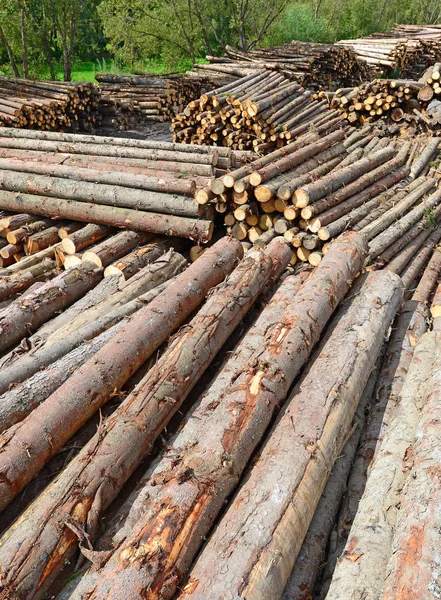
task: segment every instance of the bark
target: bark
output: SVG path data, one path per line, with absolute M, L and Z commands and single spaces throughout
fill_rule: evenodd
M 37 220 L 32 215 L 26 214 L 17 214 L 15 215 L 10 215 L 1 219 L 0 220 L 0 231 L 5 231 L 6 233 L 14 229 L 30 224 Z
M 410 261 L 413 259 L 423 245 L 426 240 L 430 237 L 433 232 L 431 228 L 421 229 L 419 234 L 413 239 L 400 251 L 397 254 L 384 268 L 397 274 L 401 274 Z M 397 241 L 402 240 L 399 237 Z
M 2 42 L 7 52 L 10 64 L 15 77 L 18 79 L 20 78 L 20 74 L 11 48 L 5 35 L 2 27 L 0 25 L 0 39 Z
M 0 191 L 0 208 L 14 211 L 25 209 L 35 215 L 54 218 L 63 218 L 80 221 L 123 228 L 131 230 L 186 237 L 204 242 L 212 238 L 213 223 L 206 220 L 147 212 L 118 207 L 99 205 L 92 203 L 27 194 L 15 194 L 14 192 Z
M 355 597 L 362 597 L 368 600 L 377 600 L 381 595 L 387 566 L 392 550 L 392 538 L 396 523 L 396 518 L 406 471 L 407 451 L 413 440 L 420 416 L 434 359 L 437 353 L 436 345 L 433 338 L 424 336 L 415 349 L 405 382 L 401 391 L 398 403 L 370 470 L 365 491 L 360 501 L 345 549 L 337 564 L 326 600 L 351 600 Z
M 435 247 L 439 242 L 441 238 L 441 225 L 439 225 L 432 233 L 412 260 L 401 274 L 403 284 L 407 291 L 410 291 L 430 257 Z
M 152 240 L 153 234 L 139 233 L 132 231 L 122 231 L 108 238 L 86 251 L 82 256 L 83 261 L 89 261 L 94 263 L 100 267 L 106 267 L 114 261 L 124 256 L 136 247 Z
M 15 294 L 21 293 L 26 290 L 38 280 L 42 276 L 50 276 L 56 274 L 55 264 L 50 258 L 42 261 L 24 273 L 13 276 L 6 277 L 0 276 L 0 300 L 3 300 Z
M 394 157 L 396 153 L 395 149 L 386 148 L 375 153 L 370 156 L 362 159 L 349 166 L 332 173 L 318 181 L 312 183 L 297 190 L 294 194 L 296 205 L 300 208 L 307 206 L 310 203 L 314 202 L 352 182 L 368 172 Z
M 60 244 L 55 244 L 54 246 L 50 247 L 30 256 L 24 257 L 17 263 L 13 264 L 9 266 L 3 271 L 3 275 L 11 275 L 16 273 L 23 272 L 36 265 L 42 261 L 48 258 L 53 259 L 55 258 L 55 253 Z
M 346 292 L 362 261 L 365 250 L 363 240 L 352 234 L 347 234 L 341 241 L 337 242 L 277 320 L 271 322 L 271 311 L 265 310 L 193 411 L 171 447 L 154 470 L 155 474 L 147 473 L 146 480 L 114 540 L 114 552 L 104 567 L 99 570 L 99 580 L 91 571 L 72 598 L 115 598 L 121 595 L 121 590 L 113 578 L 113 590 L 109 584 L 117 568 L 126 588 L 125 593 L 135 599 L 143 596 L 148 588 L 151 598 L 171 598 L 175 592 L 184 572 L 190 565 L 214 519 L 235 485 L 251 454 L 263 435 L 277 406 L 282 402 L 293 380 L 304 363 L 335 307 Z M 150 552 L 157 543 L 162 547 L 161 553 Z M 205 432 L 204 436 L 194 435 L 196 426 Z M 163 500 L 164 511 L 156 511 Z M 149 562 L 149 569 L 144 569 L 145 561 Z M 148 494 L 152 500 L 144 503 Z M 135 544 L 142 550 L 137 553 Z
M 371 240 L 378 235 L 401 217 L 428 192 L 434 187 L 434 181 L 431 179 L 427 179 L 420 184 L 417 188 L 408 194 L 390 210 L 387 213 L 380 216 L 367 226 L 363 228 L 363 235 L 369 240 Z
M 94 337 L 114 323 L 108 319 L 98 319 L 70 332 L 69 327 L 70 323 L 66 323 L 64 327 L 58 330 L 47 339 L 44 346 L 33 349 L 24 356 L 20 358 L 11 365 L 4 365 L 0 374 L 0 393 L 4 393 L 11 384 L 21 382 L 28 378 L 42 368 L 49 365 L 63 356 L 85 341 Z M 113 304 L 109 302 L 100 303 L 95 307 L 89 309 L 93 316 L 100 314 L 107 315 L 103 310 L 103 303 L 109 313 L 113 307 L 122 306 L 136 297 L 155 288 L 182 271 L 186 266 L 186 260 L 177 253 L 169 253 L 144 269 L 143 270 L 136 286 L 131 286 L 129 291 L 124 290 L 120 293 L 112 294 Z
M 196 183 L 193 179 L 166 178 L 137 174 L 133 174 L 112 170 L 102 170 L 94 168 L 86 168 L 67 166 L 63 164 L 40 163 L 32 161 L 4 159 L 0 159 L 0 169 L 16 172 L 23 172 L 81 181 L 133 188 L 158 192 L 165 192 L 171 194 L 181 194 L 187 196 L 193 196 L 196 190 Z
M 124 317 L 132 315 L 166 289 L 175 279 L 175 277 L 113 311 L 108 315 L 98 320 L 99 322 L 90 325 L 85 337 L 88 341 L 79 345 L 46 368 L 40 370 L 21 383 L 14 386 L 0 396 L 0 431 L 3 431 L 22 420 L 66 381 L 70 375 L 90 358 L 120 331 L 125 326 Z
M 378 371 L 374 369 L 370 376 L 362 395 L 351 428 L 351 435 L 336 460 L 302 545 L 283 595 L 281 600 L 307 600 L 312 597 L 315 586 L 325 561 L 325 551 L 336 517 L 339 506 L 346 488 L 348 477 L 365 421 L 365 414 L 371 403 Z
M 65 272 L 42 286 L 34 293 L 23 299 L 19 298 L 9 305 L 7 309 L 0 313 L 0 351 L 4 350 L 18 342 L 32 330 L 37 328 L 59 311 L 73 303 L 98 283 L 102 276 L 102 270 L 91 264 L 85 264 Z
M 33 234 L 28 237 L 25 243 L 25 251 L 27 255 L 31 255 L 37 253 L 37 252 L 55 244 L 59 241 L 58 226 L 56 227 L 50 227 L 39 232 Z
M 285 411 L 272 430 L 261 453 L 196 563 L 180 598 L 223 598 L 226 591 L 230 597 L 253 598 L 280 598 L 335 460 L 350 432 L 350 427 L 360 399 L 402 297 L 401 283 L 398 277 L 384 272 L 377 272 L 369 275 L 354 301 L 330 325 L 331 331 L 319 347 L 308 368 L 290 396 Z M 128 553 L 127 562 L 135 560 Z
M 186 196 L 125 187 L 118 185 L 110 185 L 73 179 L 67 179 L 2 170 L 0 174 L 0 189 L 12 192 L 29 192 L 54 198 L 60 198 L 83 202 L 95 202 L 101 205 L 147 211 L 186 217 L 196 217 L 201 214 L 201 210 L 197 202 Z
M 397 256 L 400 252 L 402 250 L 418 236 L 423 233 L 428 237 L 431 231 L 429 224 L 424 220 L 423 220 L 412 227 L 408 232 L 398 239 L 376 258 L 376 264 L 382 267 L 388 263 Z
M 111 229 L 102 225 L 89 224 L 70 235 L 62 240 L 61 244 L 62 250 L 68 254 L 74 254 L 87 247 L 92 245 L 105 237 L 113 231 Z
M 430 139 L 425 148 L 418 158 L 414 160 L 413 164 L 411 166 L 411 177 L 415 178 L 419 176 L 430 161 L 436 156 L 440 142 L 441 142 L 441 138 L 434 137 Z
M 42 231 L 51 226 L 54 221 L 47 219 L 45 220 L 38 220 L 33 223 L 18 228 L 8 232 L 6 236 L 9 243 L 13 244 L 17 244 L 24 241 L 31 235 L 40 231 Z
M 402 493 L 402 497 L 392 544 L 392 554 L 387 568 L 383 596 L 384 600 L 399 598 L 403 600 L 418 598 L 425 599 L 436 598 L 440 594 L 439 571 L 441 566 L 439 555 L 439 507 L 440 503 L 439 458 L 440 387 L 441 343 L 440 333 L 432 332 L 425 335 L 435 339 L 433 345 L 435 354 L 424 397 L 420 420 L 414 438 L 407 450 L 409 472 Z M 422 345 L 428 342 L 424 339 L 420 342 Z
M 147 306 L 136 313 L 119 333 L 70 377 L 65 383 L 23 421 L 3 433 L 0 443 L 2 471 L 4 475 L 0 484 L 0 509 L 4 508 L 72 436 L 130 377 L 174 330 L 200 305 L 210 288 L 220 282 L 233 269 L 235 261 L 243 252 L 240 243 L 223 237 L 184 272 L 165 292 L 167 300 L 161 294 Z M 33 455 L 33 461 L 29 461 L 28 451 Z
M 217 288 L 193 320 L 174 337 L 169 347 L 159 361 L 121 405 L 114 415 L 103 423 L 97 435 L 63 473 L 51 490 L 38 499 L 32 509 L 40 512 L 45 531 L 46 557 L 39 551 L 30 561 L 26 559 L 19 569 L 15 570 L 12 549 L 14 543 L 7 533 L 0 543 L 5 559 L 4 565 L 11 561 L 7 587 L 19 594 L 40 598 L 42 591 L 64 566 L 64 561 L 70 557 L 76 548 L 78 540 L 66 523 L 66 515 L 70 514 L 77 530 L 86 530 L 91 541 L 98 531 L 92 524 L 92 519 L 97 520 L 150 449 L 155 440 L 229 336 L 252 305 L 273 273 L 270 248 L 268 252 L 250 252 L 225 282 Z M 25 533 L 30 523 L 26 519 L 21 522 L 24 528 L 21 533 L 19 524 L 12 536 L 41 536 L 35 528 Z M 284 262 L 275 269 L 274 276 L 279 275 L 288 262 L 290 254 L 288 245 L 283 245 Z M 81 500 L 77 492 L 80 479 L 83 490 Z M 110 476 L 102 479 L 102 472 L 108 472 Z M 81 503 L 82 517 L 78 510 Z M 32 552 L 32 542 L 28 549 Z
M 404 234 L 419 220 L 424 216 L 426 212 L 435 208 L 441 202 L 441 191 L 437 191 L 428 198 L 418 205 L 376 237 L 369 242 L 369 255 L 371 260 L 374 259 L 384 251 L 387 247 Z
M 441 318 L 440 320 L 441 312 L 441 285 L 438 283 L 434 294 L 430 311 L 432 319 L 432 327 L 433 331 L 439 332 L 441 329 Z

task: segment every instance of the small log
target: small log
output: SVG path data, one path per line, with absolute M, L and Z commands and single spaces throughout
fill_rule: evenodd
M 83 227 L 79 230 L 73 233 L 62 239 L 61 246 L 64 252 L 68 254 L 75 254 L 85 248 L 92 245 L 107 236 L 107 235 L 113 231 L 109 228 L 102 225 L 89 224 Z
M 87 250 L 82 256 L 83 262 L 91 262 L 100 267 L 106 267 L 113 262 L 124 256 L 137 246 L 153 240 L 153 234 L 139 233 L 132 231 L 122 231 L 107 239 L 101 242 L 92 248 Z

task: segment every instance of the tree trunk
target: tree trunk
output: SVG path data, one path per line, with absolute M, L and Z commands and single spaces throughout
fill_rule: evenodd
M 71 517 L 79 529 L 86 528 L 91 541 L 97 533 L 97 529 L 91 522 L 92 518 L 96 520 L 109 504 L 150 449 L 155 440 L 229 336 L 252 305 L 272 275 L 277 277 L 289 262 L 290 250 L 287 244 L 278 244 L 268 249 L 267 253 L 257 251 L 249 253 L 223 284 L 219 286 L 187 327 L 174 337 L 165 353 L 118 409 L 102 426 L 102 430 L 64 472 L 49 494 L 45 494 L 36 501 L 34 510 L 41 511 L 45 524 L 48 557 L 41 560 L 42 552 L 37 553 L 31 561 L 26 561 L 17 572 L 12 562 L 8 586 L 16 591 L 39 596 L 76 549 L 78 540 L 66 523 L 66 515 L 72 511 Z M 11 540 L 7 533 L 0 546 L 13 562 Z M 82 500 L 83 516 L 79 516 L 77 491 L 80 478 L 84 483 Z M 274 268 L 271 258 L 273 248 L 280 259 L 280 246 L 284 260 Z M 17 528 L 13 536 L 22 537 L 30 522 L 24 519 L 22 532 Z M 25 535 L 38 536 L 37 530 L 32 527 Z M 102 472 L 113 473 L 103 481 Z M 60 542 L 64 548 L 60 553 Z M 120 465 L 115 472 L 115 464 Z M 81 547 L 84 540 L 79 539 Z M 86 546 L 83 553 L 88 554 Z
M 372 401 L 378 370 L 374 369 L 370 376 L 362 395 L 351 428 L 352 433 L 336 460 L 329 477 L 328 481 L 321 497 L 298 556 L 281 600 L 307 600 L 313 597 L 315 585 L 325 562 L 325 551 L 347 483 L 353 460 L 364 425 L 365 419 L 365 413 Z
M 83 338 L 90 341 L 80 344 L 68 353 L 46 368 L 40 370 L 21 383 L 6 391 L 0 398 L 0 431 L 3 431 L 22 420 L 66 381 L 70 375 L 90 358 L 120 331 L 125 325 L 123 318 L 131 315 L 150 302 L 161 293 L 174 281 L 176 276 L 110 313 L 96 322 L 89 325 L 87 331 L 83 330 Z
M 92 245 L 105 237 L 113 231 L 109 228 L 102 225 L 88 224 L 72 234 L 62 239 L 61 246 L 64 252 L 72 255 L 87 247 Z
M 425 148 L 418 158 L 414 161 L 411 167 L 411 177 L 414 178 L 418 177 L 423 171 L 432 158 L 436 156 L 440 142 L 441 142 L 441 138 L 434 137 L 430 139 Z
M 430 237 L 433 231 L 430 227 L 425 229 L 420 229 L 420 233 L 415 237 L 400 251 L 393 258 L 384 268 L 397 274 L 401 274 L 408 264 L 415 256 L 423 245 L 426 240 Z M 398 238 L 398 242 L 403 238 Z
M 43 285 L 34 293 L 23 300 L 19 298 L 9 305 L 7 309 L 0 314 L 0 351 L 4 350 L 18 342 L 29 333 L 30 329 L 36 329 L 56 313 L 74 302 L 98 283 L 102 276 L 102 270 L 93 265 L 85 263 L 82 265 L 65 272 Z
M 132 231 L 121 231 L 99 243 L 95 246 L 87 250 L 82 256 L 82 260 L 86 262 L 92 262 L 100 267 L 106 267 L 114 261 L 124 256 L 139 245 L 149 242 L 155 237 L 151 234 L 139 233 Z
M 346 234 L 341 241 L 335 243 L 324 259 L 276 321 L 270 321 L 271 309 L 265 310 L 191 414 L 170 449 L 158 465 L 152 478 L 149 473 L 122 527 L 113 539 L 115 552 L 99 574 L 98 582 L 92 571 L 73 597 L 110 598 L 120 595 L 121 591 L 113 578 L 113 589 L 108 585 L 115 571 L 123 569 L 127 595 L 138 599 L 148 588 L 151 598 L 171 598 L 176 591 L 183 573 L 188 568 L 211 524 L 235 485 L 251 454 L 263 435 L 277 406 L 282 402 L 293 380 L 304 363 L 339 300 L 343 297 L 361 265 L 365 251 L 363 240 L 355 234 Z M 143 556 L 131 544 L 135 536 L 138 540 Z M 162 548 L 160 555 L 150 552 L 158 542 Z M 166 509 L 156 512 L 163 499 Z M 203 430 L 205 436 L 195 435 L 196 423 L 198 431 Z M 149 569 L 144 569 L 144 559 L 149 562 Z M 248 351 L 248 339 L 254 348 Z
M 41 276 L 56 275 L 56 269 L 55 264 L 51 259 L 46 259 L 24 272 L 14 276 L 4 277 L 0 276 L 0 300 L 3 300 L 15 294 L 21 293 L 26 290 L 38 280 Z
M 135 210 L 84 202 L 27 194 L 15 194 L 14 192 L 0 191 L 0 208 L 12 210 L 27 210 L 32 214 L 47 217 L 68 219 L 123 228 L 131 230 L 148 232 L 166 235 L 186 237 L 203 242 L 211 239 L 213 228 L 213 222 L 201 219 L 196 219 Z
M 29 79 L 28 62 L 27 38 L 26 23 L 26 12 L 24 6 L 22 6 L 20 12 L 21 37 L 22 41 L 22 59 L 23 75 L 25 79 Z
M 8 42 L 3 30 L 1 26 L 0 27 L 0 38 L 7 52 L 10 64 L 15 77 L 19 79 L 20 78 L 20 74 L 11 48 Z
M 272 430 L 261 453 L 196 563 L 180 597 L 221 599 L 226 588 L 232 597 L 255 598 L 280 598 L 333 464 L 350 432 L 350 427 L 360 399 L 402 297 L 401 282 L 397 276 L 384 272 L 377 272 L 369 275 L 349 307 L 344 307 L 331 324 L 329 332 L 315 354 L 306 372 L 291 394 L 285 411 Z M 129 554 L 126 562 L 137 562 Z M 125 542 L 126 551 L 131 547 Z
M 166 291 L 166 301 L 162 294 L 149 305 L 137 312 L 122 330 L 91 359 L 81 367 L 55 392 L 27 418 L 3 434 L 0 441 L 3 472 L 7 475 L 0 484 L 0 509 L 4 508 L 88 419 L 118 390 L 155 350 L 200 304 L 211 287 L 218 284 L 233 268 L 237 258 L 244 254 L 240 243 L 227 238 L 222 238 L 184 272 Z M 32 452 L 33 462 L 28 461 L 28 452 Z
M 4 365 L 0 374 L 0 393 L 4 393 L 12 383 L 24 381 L 42 368 L 49 365 L 69 352 L 84 341 L 92 338 L 114 323 L 109 324 L 107 319 L 89 321 L 83 326 L 75 329 L 71 332 L 67 331 L 72 322 L 67 323 L 48 338 L 45 345 L 35 348 L 17 360 L 11 365 Z M 186 267 L 186 260 L 179 254 L 171 252 L 145 268 L 140 273 L 135 286 L 129 286 L 129 290 L 123 290 L 119 293 L 112 294 L 108 300 L 112 299 L 115 306 L 122 306 L 138 295 L 146 293 L 174 276 Z M 106 315 L 108 312 L 112 312 L 112 305 L 109 301 L 100 303 L 88 310 L 94 316 L 98 314 Z M 103 304 L 108 309 L 104 312 Z M 91 323 L 92 327 L 87 326 Z
M 421 272 L 429 259 L 430 256 L 435 259 L 439 258 L 439 253 L 432 254 L 435 247 L 439 242 L 441 238 L 441 225 L 437 225 L 439 226 L 434 230 L 415 256 L 401 274 L 403 284 L 407 291 L 411 290 L 414 283 L 418 278 Z
M 48 219 L 43 220 L 38 220 L 26 225 L 15 228 L 10 231 L 5 235 L 9 243 L 13 244 L 17 244 L 26 241 L 29 236 L 33 234 L 48 228 L 52 225 L 53 221 Z
M 31 255 L 36 253 L 55 244 L 60 240 L 58 232 L 58 226 L 46 228 L 42 231 L 32 234 L 26 239 L 24 246 L 26 255 Z
M 439 554 L 439 519 L 438 512 L 441 500 L 440 482 L 438 474 L 439 466 L 439 430 L 441 398 L 439 375 L 441 367 L 441 337 L 439 333 L 432 332 L 425 335 L 420 343 L 421 346 L 428 345 L 435 350 L 427 384 L 424 394 L 420 419 L 415 435 L 406 451 L 406 456 L 411 457 L 406 465 L 409 470 L 401 496 L 400 508 L 397 517 L 390 560 L 387 567 L 382 600 L 388 600 L 399 598 L 403 600 L 436 598 L 439 594 L 439 572 L 441 565 Z

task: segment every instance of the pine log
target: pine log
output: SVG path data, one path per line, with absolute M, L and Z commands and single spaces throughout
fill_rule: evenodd
M 9 243 L 13 244 L 17 244 L 24 241 L 31 235 L 38 232 L 50 227 L 54 222 L 46 218 L 46 220 L 38 220 L 31 224 L 25 225 L 22 227 L 12 230 L 7 233 L 6 237 Z
M 330 325 L 330 331 L 318 348 L 306 372 L 289 397 L 286 409 L 271 431 L 262 451 L 232 503 L 192 569 L 188 583 L 184 588 L 180 598 L 223 598 L 225 588 L 232 597 L 280 599 L 333 464 L 350 432 L 350 427 L 360 399 L 402 297 L 401 282 L 397 276 L 377 272 L 370 274 L 349 307 L 344 308 Z M 294 462 L 287 457 L 296 457 Z
M 135 210 L 117 207 L 100 205 L 92 203 L 27 194 L 15 194 L 14 192 L 0 191 L 0 208 L 12 210 L 25 209 L 35 215 L 54 218 L 56 217 L 110 226 L 132 230 L 166 235 L 188 237 L 202 242 L 210 240 L 213 232 L 213 222 L 202 219 L 196 219 Z
M 77 267 L 65 272 L 42 286 L 35 292 L 24 299 L 17 299 L 5 310 L 0 313 L 0 351 L 6 349 L 19 341 L 28 334 L 30 330 L 37 328 L 59 311 L 73 303 L 98 283 L 102 276 L 102 270 L 91 264 L 86 263 Z
M 224 385 L 223 370 L 214 381 L 153 473 L 147 473 L 146 480 L 122 526 L 114 537 L 114 552 L 99 572 L 99 580 L 93 572 L 84 578 L 72 598 L 116 598 L 122 594 L 116 583 L 124 575 L 125 593 L 132 598 L 140 598 L 148 588 L 151 598 L 171 598 L 176 591 L 183 573 L 188 568 L 209 528 L 244 468 L 253 450 L 263 435 L 277 406 L 285 397 L 290 385 L 304 363 L 336 305 L 346 292 L 362 261 L 365 248 L 362 238 L 347 233 L 330 251 L 275 323 L 267 320 L 264 311 L 254 327 L 244 339 L 225 367 L 233 376 L 230 384 Z M 194 436 L 195 423 L 206 432 L 204 436 Z M 150 552 L 159 542 L 162 549 L 161 554 Z M 258 340 L 255 348 L 248 351 L 248 339 L 253 347 L 255 334 Z M 157 503 L 167 507 L 165 511 L 157 511 Z M 116 568 L 121 575 L 117 581 L 113 576 Z M 144 569 L 145 560 L 149 562 L 150 569 Z M 148 494 L 150 498 L 148 505 L 144 501 Z M 245 355 L 241 360 L 241 347 Z M 135 546 L 143 549 L 137 553 Z M 192 438 L 193 443 L 183 442 Z M 179 554 L 173 551 L 179 547 Z
M 51 364 L 72 350 L 81 343 L 94 337 L 113 324 L 113 319 L 102 319 L 86 322 L 82 327 L 78 327 L 72 331 L 72 321 L 47 338 L 45 345 L 34 348 L 24 356 L 15 361 L 12 365 L 3 366 L 0 376 L 0 393 L 4 393 L 12 383 L 19 383 L 28 378 L 42 368 Z M 135 285 L 130 285 L 109 297 L 107 301 L 99 303 L 88 310 L 94 318 L 97 315 L 106 315 L 118 306 L 122 306 L 136 297 L 155 288 L 184 270 L 187 264 L 186 260 L 179 254 L 171 251 L 150 265 L 146 266 L 138 275 Z M 87 326 L 92 322 L 92 327 Z M 103 309 L 103 303 L 107 310 Z
M 225 282 L 210 297 L 188 326 L 175 336 L 165 354 L 121 405 L 115 414 L 102 424 L 102 429 L 73 462 L 49 492 L 37 500 L 32 510 L 40 511 L 45 522 L 47 557 L 39 552 L 30 561 L 26 560 L 17 571 L 12 563 L 7 586 L 15 592 L 30 594 L 47 587 L 75 550 L 78 542 L 83 546 L 83 540 L 78 540 L 66 523 L 66 515 L 71 511 L 79 527 L 88 529 L 87 534 L 91 540 L 97 533 L 97 528 L 92 526 L 91 518 L 99 517 L 152 446 L 154 441 L 171 417 L 179 408 L 188 393 L 265 286 L 272 274 L 277 277 L 287 264 L 290 254 L 288 245 L 277 243 L 267 254 L 257 251 L 249 253 Z M 36 530 L 26 532 L 30 522 L 25 519 L 15 529 L 13 536 L 38 535 Z M 14 543 L 7 533 L 0 542 L 6 562 Z M 79 517 L 77 491 L 80 478 L 84 482 L 82 502 L 84 517 Z M 283 260 L 274 270 L 270 257 L 274 249 L 277 258 Z M 98 474 L 111 469 L 113 476 L 104 480 Z M 118 462 L 120 466 L 117 474 L 113 466 Z M 203 345 L 206 352 L 196 352 Z M 140 418 L 145 425 L 140 427 Z M 163 376 L 167 371 L 171 377 Z M 83 551 L 88 554 L 86 546 Z
M 55 263 L 50 259 L 46 259 L 41 261 L 41 262 L 22 273 L 8 277 L 0 276 L 0 300 L 3 300 L 15 294 L 20 293 L 26 290 L 38 280 L 42 276 L 56 275 L 56 270 Z
M 25 244 L 25 251 L 27 255 L 31 255 L 57 243 L 59 241 L 58 226 L 47 228 L 40 232 L 34 233 L 27 238 Z
M 132 231 L 122 231 L 101 242 L 92 248 L 88 249 L 82 256 L 82 260 L 86 262 L 91 262 L 100 267 L 106 267 L 113 262 L 124 256 L 137 246 L 151 241 L 155 237 L 151 234 L 139 233 Z
M 155 350 L 187 317 L 203 300 L 210 288 L 220 282 L 233 269 L 236 259 L 244 253 L 239 242 L 223 237 L 184 272 L 170 287 L 147 306 L 137 312 L 120 332 L 77 371 L 25 419 L 2 434 L 2 467 L 7 476 L 1 484 L 0 509 L 4 508 L 70 438 L 129 378 Z M 33 462 L 28 461 L 28 451 L 32 451 Z M 166 302 L 162 295 L 166 294 Z
M 441 318 L 440 320 L 441 312 L 441 284 L 438 284 L 434 294 L 430 311 L 432 319 L 432 327 L 433 331 L 439 332 L 441 329 Z
M 404 286 L 407 291 L 407 296 L 412 291 L 415 281 L 417 281 L 428 260 L 431 255 L 436 258 L 438 256 L 438 252 L 433 253 L 435 247 L 439 242 L 441 238 L 441 225 L 438 225 L 432 232 L 418 252 L 402 272 L 401 277 Z
M 88 224 L 77 231 L 71 234 L 62 240 L 61 244 L 62 250 L 68 254 L 75 254 L 86 247 L 90 246 L 99 241 L 107 235 L 111 233 L 111 229 L 102 225 Z
M 423 245 L 433 232 L 432 228 L 426 227 L 426 229 L 422 229 L 419 234 L 412 239 L 404 248 L 400 250 L 384 268 L 397 274 L 401 274 L 408 264 L 420 250 Z M 393 243 L 387 250 L 395 245 Z M 402 240 L 399 237 L 397 241 Z
M 425 148 L 418 158 L 414 161 L 411 167 L 411 177 L 414 178 L 418 177 L 423 171 L 426 166 L 430 161 L 437 154 L 439 145 L 441 141 L 441 138 L 434 137 L 430 139 Z

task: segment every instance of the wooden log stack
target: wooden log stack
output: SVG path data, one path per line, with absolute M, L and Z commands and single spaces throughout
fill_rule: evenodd
M 44 131 L 89 131 L 95 128 L 97 116 L 97 108 L 99 100 L 99 91 L 97 87 L 88 83 L 72 83 L 48 81 L 35 81 L 11 78 L 2 76 L 0 80 L 0 126 L 43 130 Z
M 204 91 L 213 85 L 205 78 L 189 78 L 185 76 L 156 76 L 148 75 L 135 77 L 118 75 L 98 74 L 96 78 L 99 84 L 101 94 L 98 109 L 102 126 L 116 126 L 121 130 L 131 129 L 152 121 L 167 121 L 183 110 L 188 103 L 198 98 Z
M 234 82 L 202 95 L 199 99 L 189 103 L 182 113 L 175 116 L 172 123 L 175 142 L 225 146 L 237 149 L 253 149 L 263 151 L 285 145 L 312 127 L 325 127 L 329 130 L 338 125 L 340 115 L 335 111 L 329 110 L 325 100 L 312 100 L 310 92 L 306 91 L 300 84 L 293 82 L 282 74 L 267 70 L 258 70 Z

